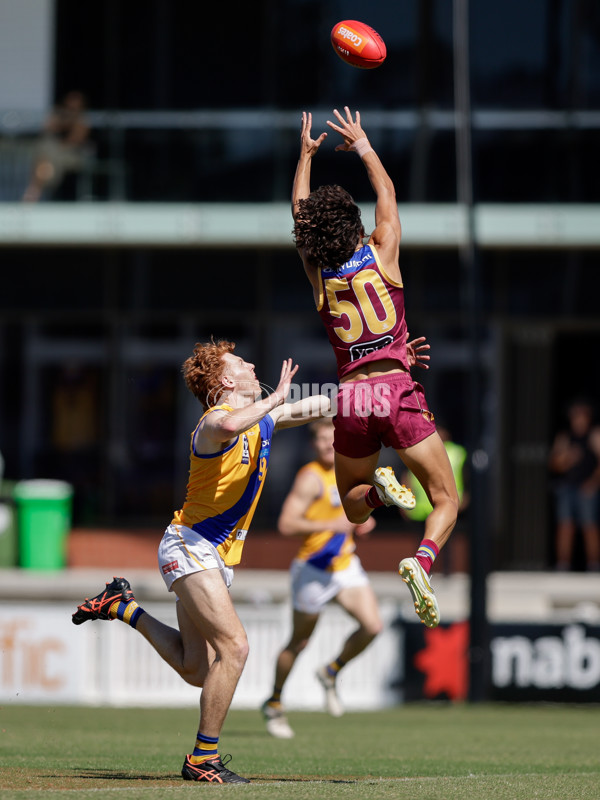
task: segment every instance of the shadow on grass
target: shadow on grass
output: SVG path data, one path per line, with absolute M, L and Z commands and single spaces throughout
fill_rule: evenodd
M 129 773 L 105 769 L 85 769 L 80 771 L 75 770 L 68 776 L 63 777 L 77 778 L 92 780 L 147 781 L 161 781 L 182 782 L 181 776 L 177 774 L 161 774 L 157 775 Z M 272 775 L 247 775 L 251 782 L 262 783 L 311 783 L 346 784 L 351 785 L 362 782 L 360 778 L 348 779 L 335 778 L 331 776 L 309 775 L 284 776 Z M 56 774 L 52 776 L 44 776 L 56 778 Z
M 251 778 L 252 782 L 263 783 L 315 783 L 344 784 L 353 785 L 362 781 L 359 779 L 344 779 L 318 775 L 290 776 L 256 775 Z
M 63 777 L 76 777 L 91 780 L 110 780 L 133 781 L 181 781 L 181 774 L 138 774 L 106 769 L 86 769 L 78 770 L 74 769 L 68 776 Z

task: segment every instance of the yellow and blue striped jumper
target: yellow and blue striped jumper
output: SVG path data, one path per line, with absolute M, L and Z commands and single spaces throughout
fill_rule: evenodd
M 352 534 L 338 532 L 331 528 L 323 531 L 310 534 L 305 537 L 295 559 L 306 562 L 319 569 L 330 571 L 337 571 L 347 569 L 355 549 L 355 545 Z M 335 479 L 334 468 L 326 469 L 319 462 L 315 461 L 304 466 L 300 471 L 309 470 L 316 474 L 321 484 L 321 492 L 318 498 L 311 503 L 304 515 L 306 519 L 328 521 L 339 517 L 342 507 Z
M 274 421 L 269 414 L 245 432 L 237 436 L 235 440 L 222 450 L 211 454 L 199 454 L 194 451 L 194 437 L 198 427 L 209 413 L 220 409 L 234 411 L 232 407 L 225 403 L 208 409 L 201 418 L 191 437 L 189 477 L 185 502 L 182 509 L 174 513 L 173 524 L 181 524 L 195 531 L 215 546 L 227 566 L 234 566 L 240 562 L 245 539 L 262 490 L 267 472 Z

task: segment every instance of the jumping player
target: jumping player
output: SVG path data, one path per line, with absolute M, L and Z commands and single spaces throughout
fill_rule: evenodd
M 169 591 L 176 592 L 178 630 L 161 623 L 136 604 L 129 582 L 124 578 L 115 578 L 98 596 L 81 604 L 73 616 L 75 625 L 95 619 L 107 620 L 118 619 L 137 629 L 163 658 L 186 682 L 203 688 L 200 701 L 200 722 L 193 752 L 185 757 L 182 772 L 183 780 L 219 783 L 246 783 L 250 781 L 227 769 L 218 752 L 219 735 L 248 654 L 247 636 L 232 603 L 228 590 L 233 578 L 233 567 L 240 562 L 244 542 L 265 481 L 273 432 L 278 429 L 303 424 L 328 413 L 331 404 L 326 396 L 313 396 L 288 405 L 284 401 L 297 368 L 289 359 L 283 362 L 278 388 L 264 399 L 252 365 L 234 354 L 234 343 L 223 341 L 198 344 L 182 367 L 186 384 L 205 410 L 191 436 L 189 478 L 185 503 L 175 514 L 162 539 L 158 553 L 159 569 Z
M 459 500 L 450 463 L 427 406 L 422 387 L 411 378 L 406 352 L 406 330 L 403 282 L 398 262 L 401 231 L 394 185 L 362 129 L 358 111 L 354 117 L 346 106 L 345 117 L 335 110 L 336 123 L 328 120 L 327 125 L 344 139 L 335 149 L 358 154 L 363 163 L 376 196 L 375 227 L 366 244 L 360 209 L 341 186 L 322 186 L 311 192 L 310 181 L 312 160 L 327 135 L 323 132 L 315 141 L 311 136 L 312 115 L 303 113 L 300 154 L 293 185 L 292 204 L 295 243 L 313 290 L 315 303 L 336 355 L 340 383 L 335 421 L 335 472 L 345 513 L 352 523 L 362 524 L 377 506 L 393 504 L 410 509 L 415 502 L 398 483 L 390 469 L 376 469 L 381 445 L 394 447 L 404 463 L 422 484 L 433 507 L 425 523 L 425 535 L 414 557 L 401 560 L 398 570 L 411 592 L 419 619 L 430 628 L 440 624 L 439 608 L 428 578 L 432 564 L 455 525 Z

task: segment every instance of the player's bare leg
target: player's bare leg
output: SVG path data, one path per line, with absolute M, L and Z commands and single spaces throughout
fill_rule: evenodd
M 186 755 L 182 770 L 184 780 L 220 783 L 248 783 L 246 779 L 229 770 L 220 758 L 217 749 L 219 734 L 247 656 L 248 647 L 245 632 L 233 607 L 226 587 L 218 570 L 209 570 L 184 576 L 173 584 L 181 601 L 177 605 L 179 631 L 164 624 L 148 613 L 138 605 L 127 579 L 115 577 L 98 595 L 81 603 L 71 619 L 77 625 L 96 620 L 114 621 L 118 619 L 139 631 L 157 652 L 184 680 L 193 685 L 205 687 L 201 697 L 201 718 L 195 747 L 192 755 Z M 204 733 L 205 724 L 210 733 Z
M 379 450 L 368 457 L 352 458 L 335 452 L 335 470 L 337 486 L 346 515 L 351 522 L 359 524 L 365 521 L 373 511 L 373 507 L 368 504 L 366 498 L 367 493 L 371 490 L 374 484 L 373 480 L 379 457 Z
M 246 634 L 234 608 L 228 591 L 218 570 L 208 570 L 184 576 L 176 581 L 173 586 L 187 618 L 182 634 L 184 650 L 195 645 L 190 639 L 200 637 L 206 641 L 216 654 L 205 676 L 201 698 L 201 729 L 207 736 L 218 737 L 247 658 L 248 646 Z
M 276 665 L 275 680 L 275 685 L 282 688 L 298 656 L 305 648 L 314 630 L 320 615 L 305 613 L 294 609 L 293 616 L 293 631 L 290 639 L 279 655 Z
M 335 598 L 336 602 L 359 623 L 359 627 L 353 631 L 343 644 L 340 654 L 331 662 L 317 671 L 317 678 L 324 689 L 327 709 L 332 716 L 341 716 L 344 712 L 343 705 L 337 693 L 337 681 L 339 673 L 350 661 L 361 653 L 373 640 L 382 628 L 382 624 L 375 595 L 370 585 L 348 587 L 341 590 Z
M 374 591 L 370 585 L 343 588 L 335 599 L 338 604 L 359 623 L 359 627 L 346 639 L 339 657 L 346 663 L 361 653 L 383 629 L 383 625 Z
M 422 485 L 432 505 L 432 510 L 425 522 L 425 538 L 434 542 L 439 551 L 445 545 L 455 525 L 458 511 L 459 501 L 455 480 L 447 453 L 439 434 L 435 432 L 420 442 L 408 448 L 397 451 L 403 462 Z
M 210 569 L 183 576 L 175 581 L 173 588 L 179 599 L 178 615 L 181 624 L 184 651 L 196 652 L 198 639 L 207 642 L 208 668 L 203 680 L 203 689 L 200 700 L 200 720 L 194 751 L 185 757 L 181 773 L 184 780 L 199 782 L 228 783 L 248 783 L 247 779 L 229 770 L 218 754 L 218 743 L 221 730 L 248 655 L 248 646 L 246 634 L 235 610 L 226 586 L 218 570 Z M 211 650 L 215 654 L 211 661 Z
M 305 648 L 314 630 L 320 614 L 309 614 L 294 609 L 293 616 L 293 630 L 289 641 L 279 654 L 276 664 L 274 687 L 272 695 L 266 700 L 261 709 L 269 733 L 276 738 L 286 739 L 293 738 L 294 734 L 287 720 L 281 698 L 282 690 L 298 656 Z
M 429 579 L 431 568 L 435 559 L 448 539 L 456 522 L 459 500 L 454 477 L 447 453 L 437 431 L 415 445 L 397 452 L 422 485 L 432 505 L 432 509 L 425 522 L 425 534 L 414 557 L 402 559 L 399 565 L 399 573 L 411 593 L 417 615 L 426 627 L 436 627 L 440 621 L 440 613 L 437 601 Z

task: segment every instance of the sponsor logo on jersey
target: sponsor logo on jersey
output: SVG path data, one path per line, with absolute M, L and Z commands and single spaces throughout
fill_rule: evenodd
M 394 339 L 392 335 L 386 335 L 377 339 L 367 342 L 356 343 L 349 348 L 350 361 L 353 362 L 358 360 L 393 343 Z
M 248 439 L 245 432 L 243 435 L 243 451 L 241 459 L 241 464 L 249 464 L 250 459 L 249 446 Z
M 162 566 L 162 571 L 165 575 L 177 569 L 178 567 L 178 561 L 176 560 L 163 565 Z
M 339 277 L 346 274 L 356 272 L 361 269 L 367 264 L 375 262 L 375 258 L 371 252 L 367 252 L 361 259 L 352 258 L 339 267 L 334 269 L 328 268 L 322 268 L 322 277 L 326 279 L 334 277 Z
M 239 529 L 236 533 L 235 539 L 241 541 L 245 541 L 248 531 L 243 529 Z
M 270 448 L 270 439 L 262 439 L 261 445 L 261 449 L 259 453 L 259 458 L 261 458 L 267 456 L 269 452 Z

